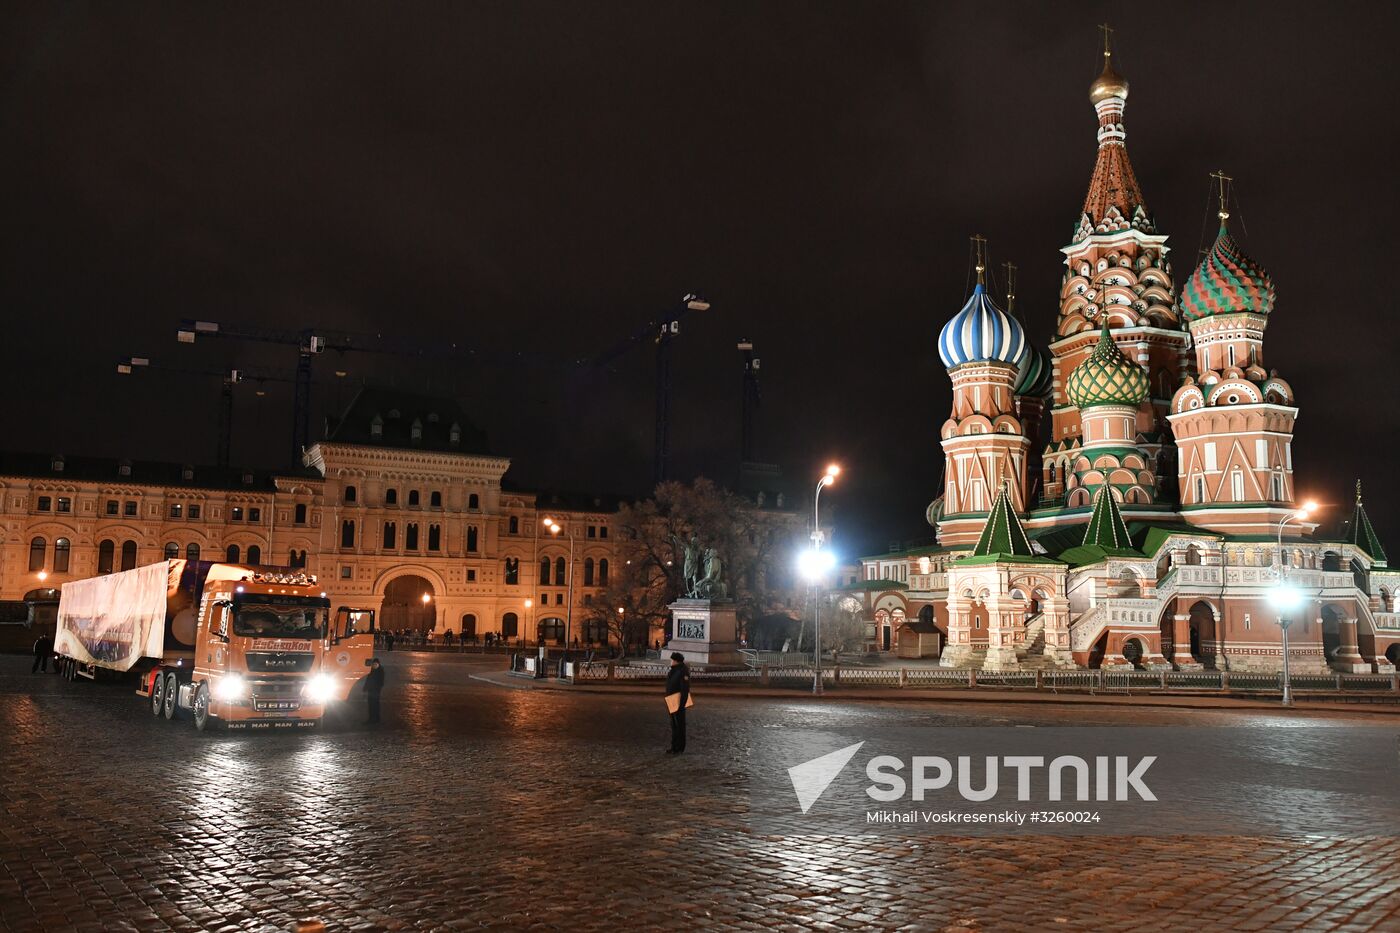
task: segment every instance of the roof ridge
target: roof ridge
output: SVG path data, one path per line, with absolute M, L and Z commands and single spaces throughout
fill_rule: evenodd
M 985 525 L 971 556 L 980 557 L 995 555 L 1030 557 L 1035 556 L 1020 520 L 1010 502 L 1008 485 L 1003 482 Z
M 1086 529 L 1082 545 L 1116 549 L 1131 549 L 1133 545 L 1120 511 L 1109 487 L 1105 485 L 1099 489 L 1094 501 L 1094 510 Z

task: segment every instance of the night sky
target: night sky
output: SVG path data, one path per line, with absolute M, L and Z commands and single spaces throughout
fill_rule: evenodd
M 480 353 L 474 364 L 363 354 L 317 358 L 316 423 L 364 381 L 458 395 L 524 487 L 644 493 L 651 477 L 653 354 L 641 345 L 604 370 L 576 366 L 696 291 L 714 304 L 688 321 L 676 346 L 675 473 L 732 480 L 738 459 L 742 366 L 736 339 L 753 338 L 763 365 L 757 454 L 807 481 L 831 457 L 848 468 L 833 492 L 848 554 L 932 534 L 921 517 L 942 475 L 937 430 L 949 411 L 949 384 L 935 353 L 936 332 L 967 295 L 969 234 L 987 235 L 993 262 L 1020 266 L 1019 306 L 1042 344 L 1054 328 L 1062 261 L 1094 164 L 1096 123 L 1086 89 L 1100 67 L 1098 22 L 1115 24 L 1115 66 L 1132 84 L 1126 115 L 1129 152 L 1159 230 L 1171 235 L 1179 287 L 1214 228 L 1208 173 L 1220 168 L 1237 178 L 1236 235 L 1279 286 L 1264 359 L 1295 387 L 1302 408 L 1294 447 L 1299 489 L 1344 518 L 1359 475 L 1381 538 L 1400 554 L 1400 497 L 1395 490 L 1397 338 L 1390 284 L 1396 253 L 1394 21 L 1380 4 L 1357 16 L 1317 3 L 1104 4 L 679 3 L 113 4 L 44 2 L 9 8 L 0 37 L 1 306 L 5 319 L 3 445 L 9 449 L 213 462 L 218 379 L 156 372 L 118 377 L 114 363 L 125 354 L 201 371 L 236 365 L 291 374 L 293 349 L 228 341 L 177 345 L 174 328 L 183 317 L 284 328 L 325 327 Z M 279 466 L 290 444 L 290 385 L 240 386 L 233 449 L 237 464 Z

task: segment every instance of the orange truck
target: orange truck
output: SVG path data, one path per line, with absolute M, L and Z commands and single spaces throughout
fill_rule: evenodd
M 170 720 L 187 711 L 197 728 L 292 728 L 317 726 L 330 703 L 346 700 L 355 683 L 366 674 L 374 649 L 374 611 L 342 608 L 332 616 L 328 594 L 304 570 L 170 559 L 135 569 L 63 584 L 54 643 L 61 673 L 71 679 L 114 673 L 139 677 L 138 695 L 148 698 L 152 713 Z

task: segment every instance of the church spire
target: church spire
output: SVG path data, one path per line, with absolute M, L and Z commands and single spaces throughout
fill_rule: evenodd
M 1362 503 L 1361 480 L 1356 482 L 1356 497 L 1355 508 L 1348 531 L 1347 541 L 1362 550 L 1379 564 L 1385 565 L 1387 561 L 1386 553 L 1373 528 Z
M 976 557 L 998 556 L 1003 557 L 1030 557 L 1034 556 L 1028 539 L 1010 500 L 1007 483 L 1002 483 L 990 514 L 971 556 Z
M 1133 547 L 1124 521 L 1115 499 L 1108 487 L 1104 486 L 1100 488 L 1095 498 L 1093 513 L 1082 542 L 1083 546 L 1097 546 L 1107 549 L 1128 549 Z
M 1104 32 L 1103 70 L 1090 86 L 1090 100 L 1095 108 L 1099 123 L 1097 134 L 1099 154 L 1084 207 L 1080 233 L 1084 235 L 1128 224 L 1153 233 L 1137 180 L 1126 153 L 1123 115 L 1128 95 L 1128 82 L 1113 68 L 1111 45 L 1112 28 L 1105 24 L 1100 27 Z

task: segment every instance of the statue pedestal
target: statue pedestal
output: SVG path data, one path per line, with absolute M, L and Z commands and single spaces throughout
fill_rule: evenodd
M 685 657 L 687 664 L 710 665 L 740 665 L 744 663 L 738 651 L 736 610 L 732 601 L 682 598 L 669 606 L 672 618 L 672 637 L 662 652 L 662 661 L 668 659 L 671 652 L 681 652 Z

